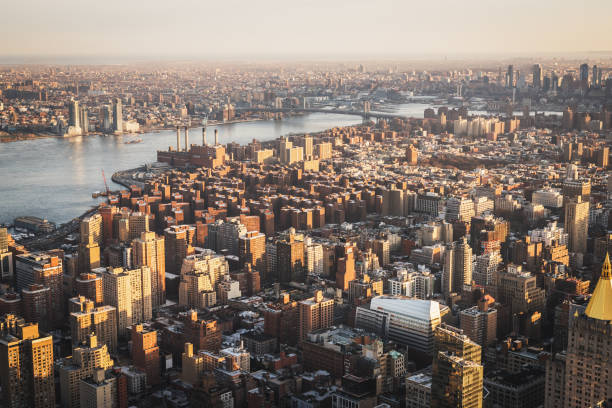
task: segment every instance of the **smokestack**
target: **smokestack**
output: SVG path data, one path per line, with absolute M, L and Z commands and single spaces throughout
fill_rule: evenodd
M 189 149 L 189 140 L 188 142 L 189 134 L 189 130 L 188 126 L 185 126 L 185 151 L 188 151 Z
M 215 129 L 214 133 L 215 137 L 215 145 L 218 145 L 218 129 Z
M 206 133 L 206 128 L 205 125 L 202 129 L 202 140 L 203 146 L 207 146 Z
M 180 137 L 180 127 L 178 126 L 176 127 L 177 145 L 177 151 L 179 151 L 181 150 Z

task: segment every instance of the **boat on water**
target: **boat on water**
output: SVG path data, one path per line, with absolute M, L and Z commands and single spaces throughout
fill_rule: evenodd
M 141 138 L 135 138 L 137 139 L 132 139 L 125 142 L 123 143 L 126 144 L 133 144 L 140 143 L 144 140 Z
M 96 191 L 92 193 L 92 198 L 107 197 L 109 194 L 105 191 Z

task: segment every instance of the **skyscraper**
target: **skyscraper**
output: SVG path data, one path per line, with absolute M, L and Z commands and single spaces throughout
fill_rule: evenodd
M 5 280 L 12 280 L 14 275 L 13 266 L 13 253 L 8 251 L 8 232 L 6 228 L 0 228 L 0 279 Z
M 97 213 L 81 220 L 80 227 L 80 242 L 83 244 L 88 244 L 95 243 L 99 245 L 103 245 L 103 219 L 101 215 Z
M 568 235 L 568 247 L 570 252 L 581 253 L 586 253 L 588 232 L 589 216 L 589 201 L 582 201 L 582 197 L 578 196 L 567 203 L 565 209 L 565 222 L 564 227 L 565 231 Z
M 533 67 L 533 80 L 532 84 L 534 88 L 541 88 L 542 86 L 542 68 L 541 64 L 535 64 Z
M 296 240 L 294 234 L 289 234 L 288 238 L 277 241 L 276 249 L 277 255 L 277 261 L 276 265 L 278 280 L 283 283 L 293 282 L 291 281 L 300 282 L 304 280 L 304 241 Z
M 585 310 L 575 304 L 570 310 L 568 344 L 565 361 L 561 358 L 552 363 L 547 365 L 547 383 L 546 406 L 551 407 L 554 400 L 558 405 L 562 399 L 562 408 L 579 408 L 596 406 L 599 402 L 604 401 L 612 396 L 612 349 L 610 345 L 612 341 L 612 309 L 611 305 L 612 295 L 612 271 L 608 253 L 602 268 L 601 275 L 590 300 Z M 560 391 L 556 395 L 552 393 L 552 388 Z M 553 376 L 551 370 L 556 370 Z
M 458 241 L 448 245 L 444 255 L 444 266 L 442 278 L 442 290 L 446 297 L 451 293 L 461 293 L 466 286 L 470 286 L 472 282 L 472 249 L 467 242 L 467 238 L 464 236 Z
M 95 307 L 93 302 L 83 297 L 69 299 L 71 310 L 75 310 L 69 316 L 71 331 L 73 345 L 77 346 L 85 343 L 91 334 L 95 334 L 100 344 L 106 344 L 111 352 L 117 351 L 117 308 L 107 305 L 99 307 Z
M 110 106 L 105 104 L 102 108 L 102 129 L 106 132 L 111 132 L 113 128 L 113 112 Z
M 102 277 L 94 273 L 83 273 L 76 278 L 75 283 L 76 292 L 78 296 L 83 296 L 94 302 L 96 306 L 102 306 L 104 302 L 103 282 Z
M 132 246 L 133 262 L 134 266 L 148 266 L 151 272 L 151 299 L 152 307 L 155 308 L 164 304 L 166 300 L 165 277 L 165 243 L 163 237 L 157 237 L 154 232 L 142 232 L 139 239 L 132 240 Z
M 55 400 L 54 367 L 53 350 L 53 340 L 51 336 L 40 333 L 36 323 L 28 323 L 12 315 L 5 315 L 0 322 L 0 375 L 3 397 L 3 407 L 10 408 L 55 408 Z
M 17 256 L 16 262 L 17 290 L 27 289 L 32 284 L 37 284 L 50 289 L 50 304 L 51 312 L 49 316 L 50 320 L 48 327 L 58 327 L 63 323 L 64 315 L 63 290 L 63 264 L 61 259 L 57 255 L 45 252 L 36 252 Z
M 164 231 L 166 266 L 166 271 L 175 274 L 180 274 L 180 270 L 184 259 L 189 255 L 192 255 L 195 251 L 193 246 L 196 233 L 195 227 L 190 225 L 174 225 L 164 229 Z
M 337 260 L 336 284 L 336 288 L 340 289 L 344 291 L 348 290 L 350 282 L 356 279 L 355 262 L 355 258 L 352 246 L 345 246 L 341 247 L 342 253 L 342 257 Z
M 507 69 L 506 78 L 506 88 L 513 88 L 515 83 L 514 80 L 514 70 L 513 65 L 508 65 Z
M 123 130 L 123 121 L 122 106 L 122 102 L 120 98 L 115 98 L 113 101 L 113 115 L 114 119 L 113 124 L 113 131 L 118 132 L 122 132 Z
M 80 127 L 79 102 L 76 100 L 72 99 L 69 104 L 69 126 Z
M 266 237 L 263 233 L 255 231 L 250 231 L 243 236 L 239 237 L 239 251 L 240 261 L 242 265 L 247 263 L 252 265 L 252 268 L 261 274 L 265 274 L 266 269 L 265 265 L 266 243 Z
M 585 87 L 584 88 L 588 87 L 589 83 L 589 67 L 587 63 L 584 63 L 580 65 L 580 81 L 581 87 Z
M 449 407 L 466 407 L 481 408 L 483 401 L 483 367 L 481 363 L 481 347 L 466 336 L 462 331 L 451 326 L 443 325 L 435 329 L 434 354 L 432 368 L 432 387 L 431 408 Z
M 87 134 L 89 130 L 89 122 L 88 111 L 86 107 L 82 106 L 79 110 L 79 119 L 81 131 L 83 134 Z
M 461 311 L 460 314 L 460 327 L 471 340 L 477 343 L 482 347 L 487 347 L 495 344 L 497 333 L 497 310 L 489 306 L 495 300 L 487 295 L 478 301 L 478 305 Z
M 7 228 L 4 228 L 0 227 L 0 253 L 2 253 L 8 251 L 8 233 Z
M 52 328 L 51 295 L 49 287 L 47 287 L 37 284 L 33 284 L 26 288 L 22 289 L 23 311 L 23 315 L 26 320 L 32 322 L 37 322 L 43 330 Z
M 125 336 L 130 326 L 144 322 L 152 318 L 151 293 L 151 275 L 149 267 L 144 266 L 130 270 L 125 270 L 122 268 L 99 268 L 93 271 L 102 276 L 104 289 L 104 300 L 105 304 L 116 307 L 117 313 L 118 335 Z

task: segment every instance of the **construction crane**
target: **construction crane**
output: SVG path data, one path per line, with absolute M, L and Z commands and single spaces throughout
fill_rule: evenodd
M 101 169 L 102 173 L 102 175 L 105 187 L 105 194 L 108 198 L 111 194 L 110 189 L 109 189 L 105 175 L 104 171 L 105 170 Z

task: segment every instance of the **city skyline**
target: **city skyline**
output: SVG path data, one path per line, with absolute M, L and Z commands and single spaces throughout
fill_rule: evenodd
M 0 28 L 5 38 L 0 54 L 0 404 L 8 408 L 143 408 L 191 407 L 230 408 L 597 408 L 612 407 L 612 47 L 608 21 L 612 5 L 600 0 L 580 4 L 562 0 L 495 2 L 480 0 L 424 2 L 323 0 L 239 2 L 109 0 L 98 2 L 25 0 L 2 7 L 9 17 Z
M 525 0 L 516 1 L 512 7 L 480 0 L 458 3 L 453 1 L 405 3 L 387 0 L 377 2 L 315 1 L 288 6 L 277 0 L 243 4 L 236 1 L 209 4 L 190 1 L 175 3 L 141 1 L 93 3 L 86 6 L 72 0 L 56 3 L 31 0 L 7 5 L 9 15 L 28 17 L 7 20 L 0 29 L 0 36 L 13 39 L 0 47 L 0 63 L 42 62 L 60 60 L 75 63 L 107 59 L 111 61 L 169 59 L 212 60 L 337 59 L 370 58 L 482 58 L 486 56 L 573 54 L 611 54 L 612 48 L 607 39 L 612 33 L 605 18 L 612 13 L 612 4 L 601 0 L 590 1 L 580 4 L 545 0 L 534 4 Z

